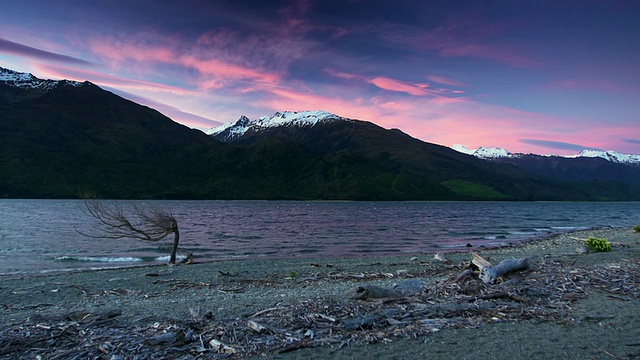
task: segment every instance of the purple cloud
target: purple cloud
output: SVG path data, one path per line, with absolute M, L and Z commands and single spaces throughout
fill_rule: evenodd
M 10 54 L 32 58 L 47 60 L 57 62 L 65 63 L 73 65 L 95 65 L 88 61 L 65 55 L 46 51 L 35 48 L 17 43 L 1 38 L 0 39 L 0 52 L 8 53 Z
M 580 151 L 587 149 L 590 150 L 603 150 L 600 149 L 582 145 L 565 142 L 557 141 L 544 140 L 532 139 L 520 139 L 519 142 L 532 145 L 546 148 L 563 150 Z

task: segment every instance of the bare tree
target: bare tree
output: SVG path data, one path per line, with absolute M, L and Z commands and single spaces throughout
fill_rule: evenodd
M 159 241 L 172 234 L 174 235 L 172 248 L 169 263 L 175 265 L 180 237 L 177 220 L 172 214 L 162 210 L 153 208 L 146 209 L 136 206 L 124 210 L 122 204 L 117 202 L 106 204 L 98 199 L 85 197 L 86 213 L 98 221 L 93 226 L 101 235 L 94 235 L 86 234 L 76 230 L 83 235 L 94 238 L 107 238 L 114 239 L 131 238 L 144 241 L 155 242 Z

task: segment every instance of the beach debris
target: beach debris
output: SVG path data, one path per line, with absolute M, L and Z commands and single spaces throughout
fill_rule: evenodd
M 424 280 L 416 279 L 408 279 L 395 284 L 393 290 L 400 292 L 404 296 L 412 296 L 417 294 L 424 290 L 426 283 Z
M 354 292 L 350 294 L 350 298 L 360 300 L 387 299 L 399 298 L 418 294 L 424 289 L 425 281 L 418 279 L 408 279 L 395 284 L 392 289 L 373 285 L 366 285 L 358 286 Z
M 474 273 L 474 271 L 470 268 L 466 268 L 466 269 L 456 276 L 455 279 L 456 282 L 459 282 L 473 275 Z
M 369 285 L 365 285 L 363 286 L 359 286 L 350 296 L 351 298 L 361 300 L 366 300 L 388 298 L 399 298 L 403 296 L 402 292 L 392 289 L 384 288 L 379 286 Z
M 218 273 L 221 275 L 219 276 L 234 277 L 240 276 L 236 273 L 227 272 L 219 270 Z
M 267 330 L 267 327 L 264 326 L 253 320 L 249 320 L 247 323 L 247 326 L 251 329 L 259 333 L 261 333 Z
M 226 344 L 221 341 L 216 339 L 213 339 L 209 341 L 209 345 L 214 349 L 220 353 L 230 354 L 234 354 L 238 351 L 236 349 Z
M 613 314 L 591 314 L 576 316 L 574 303 L 592 292 L 604 293 L 618 301 L 638 301 L 640 297 L 640 259 L 630 258 L 610 266 L 581 265 L 555 257 L 543 257 L 523 276 L 513 276 L 497 285 L 486 283 L 477 276 L 478 272 L 471 264 L 495 268 L 488 259 L 479 256 L 471 261 L 454 266 L 426 270 L 421 265 L 395 274 L 393 280 L 384 275 L 386 271 L 364 273 L 360 276 L 306 276 L 315 288 L 321 289 L 332 284 L 353 284 L 360 289 L 359 298 L 349 299 L 326 295 L 278 302 L 262 309 L 253 309 L 251 313 L 224 318 L 202 315 L 201 304 L 194 302 L 190 317 L 157 317 L 147 320 L 125 321 L 118 309 L 98 312 L 82 310 L 55 316 L 33 309 L 34 314 L 23 322 L 0 328 L 0 358 L 104 358 L 117 359 L 140 358 L 203 358 L 220 359 L 255 356 L 271 357 L 275 354 L 306 348 L 330 345 L 337 349 L 354 344 L 364 344 L 427 336 L 444 329 L 477 328 L 498 322 L 520 323 L 529 320 L 560 323 L 564 325 L 585 322 L 614 321 Z M 270 281 L 252 282 L 249 291 L 271 288 L 274 284 Z M 190 282 L 187 290 L 196 289 L 213 292 L 217 285 L 202 286 L 196 282 Z M 118 294 L 119 304 L 122 297 L 142 296 L 138 291 Z M 291 289 L 299 283 L 281 280 L 282 286 Z M 174 294 L 175 289 L 168 286 L 158 296 Z M 97 292 L 95 296 L 110 296 Z M 375 285 L 364 283 L 375 281 Z
M 434 259 L 444 263 L 450 264 L 453 263 L 453 262 L 447 259 L 444 254 L 440 253 L 438 253 L 434 255 Z
M 527 269 L 529 266 L 527 258 L 511 259 L 506 259 L 502 261 L 497 265 L 493 266 L 490 262 L 476 253 L 472 253 L 473 258 L 472 263 L 477 266 L 480 271 L 480 279 L 487 284 L 493 283 L 500 277 L 508 273 L 513 271 Z
M 587 254 L 589 253 L 589 249 L 584 244 L 580 244 L 576 249 L 576 252 L 579 254 Z

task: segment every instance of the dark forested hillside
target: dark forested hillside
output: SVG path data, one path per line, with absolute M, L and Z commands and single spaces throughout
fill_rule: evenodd
M 61 80 L 45 89 L 18 87 L 0 81 L 0 197 L 72 198 L 85 191 L 111 198 L 242 199 L 334 199 L 367 200 L 590 200 L 603 198 L 589 186 L 560 183 L 547 179 L 535 179 L 527 172 L 510 164 L 489 163 L 444 147 L 419 141 L 397 130 L 387 130 L 366 121 L 329 122 L 311 127 L 280 127 L 267 132 L 248 134 L 233 143 L 222 143 L 203 133 L 178 124 L 156 111 L 124 99 L 87 82 L 75 85 Z M 629 200 L 630 190 L 608 195 L 621 200 Z

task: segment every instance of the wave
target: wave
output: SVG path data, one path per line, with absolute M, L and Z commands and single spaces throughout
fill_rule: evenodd
M 141 262 L 145 260 L 140 257 L 112 257 L 104 256 L 106 257 L 84 256 L 62 256 L 54 258 L 57 261 L 68 261 L 91 262 Z
M 171 256 L 167 256 L 153 257 L 139 257 L 123 256 L 117 257 L 101 256 L 62 256 L 54 258 L 56 261 L 69 262 L 92 262 L 115 263 L 121 263 L 144 262 L 168 262 Z M 176 258 L 178 262 L 186 258 L 184 255 L 179 255 Z
M 568 231 L 572 231 L 587 230 L 592 229 L 595 227 L 585 226 L 554 226 L 550 228 L 554 230 Z

